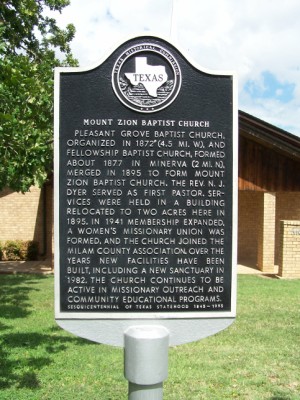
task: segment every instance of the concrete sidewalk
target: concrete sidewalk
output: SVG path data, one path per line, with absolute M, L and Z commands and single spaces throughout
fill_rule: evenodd
M 4 261 L 0 262 L 0 274 L 18 274 L 22 273 L 47 274 L 51 274 L 54 272 L 51 258 L 46 260 L 38 261 Z
M 237 268 L 238 270 L 238 274 L 245 274 L 260 275 L 264 274 L 264 273 L 255 267 L 253 266 L 242 264 L 238 264 Z
M 54 273 L 53 263 L 51 259 L 40 261 L 4 261 L 0 262 L 0 274 L 10 274 L 27 273 L 46 274 L 50 274 Z M 253 267 L 246 265 L 238 264 L 238 274 L 264 275 L 263 272 Z

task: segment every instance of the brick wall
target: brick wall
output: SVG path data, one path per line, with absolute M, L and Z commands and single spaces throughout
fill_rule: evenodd
M 38 188 L 32 187 L 28 193 L 24 194 L 14 192 L 9 189 L 6 189 L 0 193 L 0 207 L 1 213 L 0 236 L 0 241 L 13 240 L 35 240 L 39 242 L 39 250 L 42 254 L 44 250 L 43 245 L 43 208 L 42 191 Z
M 259 222 L 261 219 L 262 207 L 261 207 L 263 196 L 263 192 L 249 191 L 239 191 L 239 196 L 238 201 L 239 205 L 238 210 L 238 262 L 243 263 L 250 264 L 255 266 L 257 262 L 258 242 L 258 230 Z
M 289 221 L 285 220 L 280 222 L 280 240 L 279 263 L 279 276 L 287 278 L 300 278 L 300 221 Z
M 300 192 L 278 192 L 276 195 L 276 238 L 275 247 L 276 251 L 275 254 L 275 261 L 278 265 L 279 261 L 280 239 L 280 220 L 300 220 Z
M 46 216 L 46 253 L 48 258 L 53 258 L 54 246 L 54 214 L 53 216 L 54 211 L 53 194 L 53 189 L 52 185 L 48 184 L 50 185 L 45 185 L 44 190 L 46 201 L 45 200 L 46 213 L 45 218 Z
M 268 214 L 271 219 L 269 223 L 273 226 L 271 230 L 274 229 L 271 216 L 274 215 L 274 209 L 273 211 L 274 202 L 271 202 L 272 210 L 263 207 L 268 203 L 264 200 L 265 192 L 247 191 L 239 191 L 239 210 L 238 215 L 239 219 L 238 230 L 238 261 L 241 263 L 247 263 L 250 265 L 262 264 L 264 247 L 270 254 L 274 250 L 274 261 L 275 265 L 279 265 L 279 255 L 281 246 L 280 239 L 280 220 L 300 220 L 300 192 L 279 192 L 275 194 L 275 201 L 276 207 L 275 212 L 275 247 L 271 239 L 272 231 L 268 239 L 268 217 L 266 214 L 263 219 L 263 213 Z
M 260 270 L 264 272 L 273 274 L 275 271 L 274 264 L 275 266 L 275 242 L 276 200 L 276 193 L 263 192 L 262 197 L 262 201 L 259 206 L 261 210 L 259 223 L 258 228 L 258 244 L 257 265 Z

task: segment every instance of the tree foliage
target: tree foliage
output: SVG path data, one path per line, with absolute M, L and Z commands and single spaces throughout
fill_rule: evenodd
M 52 169 L 53 151 L 52 147 L 53 137 L 53 84 L 54 66 L 78 65 L 71 53 L 70 43 L 75 34 L 75 27 L 71 24 L 64 29 L 60 29 L 54 19 L 46 15 L 49 10 L 61 12 L 63 8 L 69 4 L 69 0 L 10 0 L 0 3 L 0 171 L 0 188 L 9 187 L 17 191 L 27 192 L 32 184 L 42 186 Z

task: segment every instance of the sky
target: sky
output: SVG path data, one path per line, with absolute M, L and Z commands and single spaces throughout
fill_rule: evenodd
M 53 14 L 60 26 L 65 27 L 69 22 L 76 26 L 76 35 L 71 45 L 74 55 L 79 61 L 81 67 L 93 66 L 113 51 L 116 47 L 129 38 L 145 34 L 153 34 L 166 39 L 202 68 L 217 71 L 235 71 L 238 81 L 238 108 L 254 116 L 281 128 L 300 137 L 300 0 L 294 0 L 217 0 L 71 0 L 71 4 L 65 8 L 62 14 Z

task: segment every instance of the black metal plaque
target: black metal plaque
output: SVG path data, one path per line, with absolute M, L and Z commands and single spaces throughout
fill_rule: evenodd
M 151 36 L 132 39 L 122 45 L 100 65 L 91 70 L 59 69 L 56 77 L 58 110 L 56 147 L 57 243 L 57 269 L 59 276 L 57 314 L 67 318 L 87 317 L 120 318 L 164 316 L 213 317 L 234 315 L 233 275 L 232 267 L 235 262 L 234 196 L 235 190 L 235 141 L 233 133 L 233 75 L 203 72 L 190 63 L 177 49 L 164 40 Z

